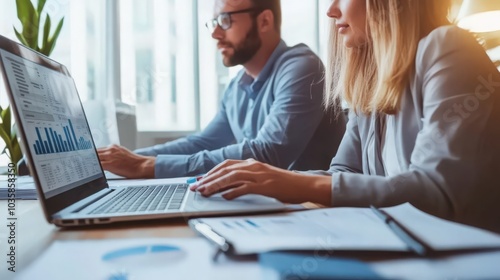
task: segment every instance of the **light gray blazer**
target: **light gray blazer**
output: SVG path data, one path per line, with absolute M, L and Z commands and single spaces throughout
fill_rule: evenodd
M 444 26 L 436 29 L 420 41 L 416 58 L 416 73 L 402 97 L 401 109 L 395 117 L 395 130 L 396 140 L 396 156 L 403 173 L 390 177 L 385 176 L 379 143 L 380 139 L 377 116 L 356 115 L 351 112 L 346 132 L 337 153 L 328 172 L 310 172 L 332 176 L 332 206 L 367 207 L 371 205 L 382 207 L 408 202 L 421 210 L 440 217 L 489 229 L 500 232 L 500 74 L 472 35 L 454 26 Z M 375 136 L 375 148 L 369 151 L 368 141 Z M 368 159 L 368 153 L 375 153 L 371 163 Z M 370 174 L 370 164 L 373 170 L 377 170 L 376 174 Z

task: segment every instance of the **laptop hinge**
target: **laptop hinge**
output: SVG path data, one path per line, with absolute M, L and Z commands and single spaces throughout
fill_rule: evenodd
M 79 212 L 90 205 L 94 203 L 102 198 L 106 196 L 116 190 L 114 189 L 110 189 L 110 190 L 101 195 L 90 201 L 78 208 L 71 212 L 73 213 L 77 213 Z

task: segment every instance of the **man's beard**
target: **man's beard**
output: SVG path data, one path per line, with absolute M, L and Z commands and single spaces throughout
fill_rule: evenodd
M 260 49 L 262 42 L 259 36 L 258 31 L 257 23 L 255 20 L 252 27 L 247 34 L 243 42 L 242 42 L 236 46 L 230 45 L 234 50 L 234 54 L 226 59 L 223 59 L 223 62 L 226 67 L 230 67 L 243 64 L 249 61 L 256 53 Z

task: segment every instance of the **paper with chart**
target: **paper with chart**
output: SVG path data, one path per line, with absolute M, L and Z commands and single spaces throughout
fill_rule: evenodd
M 39 279 L 43 274 L 43 279 L 60 280 L 70 279 L 75 280 L 100 279 L 106 280 L 111 279 L 177 279 L 181 280 L 202 279 L 225 280 L 234 279 L 236 274 L 240 280 L 260 279 L 260 268 L 256 262 L 234 262 L 227 260 L 220 260 L 215 263 L 211 260 L 215 250 L 206 240 L 200 238 L 135 238 L 127 239 L 87 240 L 56 241 L 39 257 L 28 267 L 16 275 L 18 280 Z
M 396 206 L 380 209 L 389 215 L 383 218 L 379 216 L 370 208 L 337 208 L 321 209 L 274 215 L 221 218 L 205 218 L 197 220 L 209 226 L 214 232 L 223 237 L 233 246 L 238 254 L 248 254 L 279 250 L 351 250 L 374 251 L 409 251 L 404 235 L 398 230 L 394 231 L 387 224 L 385 218 L 389 217 L 399 224 L 399 229 L 416 237 L 416 241 L 436 251 L 479 249 L 500 249 L 500 235 L 477 228 L 444 220 L 423 212 L 408 203 Z
M 334 209 L 321 209 L 274 215 L 197 219 L 210 226 L 213 231 L 222 236 L 233 246 L 238 254 L 248 254 L 279 250 L 362 250 L 375 251 L 379 250 L 390 251 L 408 251 L 407 247 L 371 209 L 353 208 L 338 208 Z

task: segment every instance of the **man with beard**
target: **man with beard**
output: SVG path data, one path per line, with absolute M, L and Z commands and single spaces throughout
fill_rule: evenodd
M 216 0 L 215 17 L 206 24 L 217 44 L 225 66 L 243 65 L 244 69 L 231 81 L 222 99 L 219 112 L 207 127 L 200 133 L 152 147 L 136 150 L 135 153 L 116 145 L 98 150 L 99 155 L 103 168 L 119 175 L 130 178 L 160 178 L 198 175 L 206 172 L 227 159 L 247 159 L 251 158 L 283 168 L 300 170 L 317 169 L 327 169 L 345 130 L 343 115 L 324 111 L 322 106 L 324 82 L 324 68 L 319 58 L 306 46 L 302 44 L 292 47 L 287 47 L 280 34 L 281 20 L 280 0 Z

